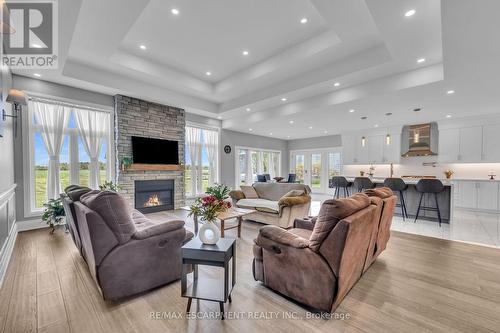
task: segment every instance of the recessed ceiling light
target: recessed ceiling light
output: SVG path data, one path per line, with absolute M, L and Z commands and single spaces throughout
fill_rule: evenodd
M 292 120 L 289 121 L 290 124 L 294 124 L 294 121 Z
M 253 131 L 253 129 L 251 128 L 249 128 L 249 131 Z
M 340 86 L 340 83 L 339 82 L 335 82 L 334 85 L 336 87 Z
M 209 71 L 208 70 L 205 74 L 207 75 L 205 76 L 210 76 L 213 74 Z
M 394 113 L 390 112 L 385 113 L 386 116 L 390 116 Z
M 311 126 L 309 126 L 309 129 L 312 130 L 314 128 Z
M 287 137 L 289 140 L 290 136 L 290 135 L 288 135 Z
M 367 116 L 363 116 L 359 119 L 364 120 L 368 119 L 367 118 Z
M 329 132 L 326 130 L 325 129 L 324 134 L 327 134 Z
M 300 23 L 305 24 L 309 21 L 308 20 L 307 18 L 302 18 L 300 21 Z
M 42 46 L 36 43 L 32 43 L 31 46 L 31 47 L 36 48 L 42 48 Z
M 249 51 L 246 50 L 241 53 L 245 56 L 249 55 Z
M 453 94 L 456 92 L 453 90 L 449 90 L 448 89 L 447 94 L 451 95 L 449 94 Z
M 251 108 L 246 108 L 246 111 L 249 112 L 251 111 Z
M 354 109 L 350 109 L 349 111 L 350 113 L 354 113 L 356 111 Z
M 272 132 L 268 134 L 272 136 L 274 134 Z
M 426 61 L 426 59 L 424 58 L 419 58 L 418 60 L 417 58 L 417 63 L 422 63 Z
M 172 8 L 171 11 L 172 14 L 175 15 L 179 15 L 179 13 L 180 13 L 178 9 L 174 8 Z
M 374 125 L 375 129 L 376 128 L 380 126 L 377 124 Z
M 41 77 L 41 74 L 37 73 L 32 74 L 36 77 Z
M 218 116 L 218 119 L 222 119 L 222 117 L 220 116 Z
M 287 98 L 281 98 L 281 101 L 285 102 L 286 100 L 287 102 Z
M 451 118 L 452 116 L 453 115 L 450 114 L 446 115 L 446 118 Z
M 140 47 L 139 45 L 140 49 L 145 50 L 148 48 L 144 45 L 140 45 Z
M 408 10 L 405 14 L 404 13 L 405 17 L 409 17 L 413 16 L 416 12 L 416 10 L 415 9 L 412 9 Z

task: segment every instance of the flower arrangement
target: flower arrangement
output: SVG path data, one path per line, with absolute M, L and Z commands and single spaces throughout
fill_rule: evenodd
M 225 211 L 232 207 L 231 203 L 227 201 L 221 200 L 214 195 L 209 195 L 201 198 L 197 198 L 194 204 L 190 207 L 190 211 L 189 216 L 195 215 L 201 217 L 206 221 L 213 222 L 216 220 L 218 214 Z
M 217 200 L 222 201 L 226 199 L 228 199 L 230 190 L 227 186 L 220 184 L 214 184 L 216 185 L 207 188 L 206 190 L 206 194 L 214 196 Z
M 446 179 L 451 179 L 452 175 L 453 177 L 454 171 L 450 170 L 452 169 L 448 169 L 444 171 L 444 173 L 446 177 Z

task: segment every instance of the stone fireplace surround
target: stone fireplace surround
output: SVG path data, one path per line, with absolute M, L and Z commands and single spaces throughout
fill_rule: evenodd
M 170 140 L 175 140 L 179 142 L 179 161 L 184 161 L 185 131 L 185 111 L 179 108 L 163 105 L 121 95 L 115 95 L 114 116 L 116 156 L 116 180 L 121 189 L 120 193 L 134 206 L 135 202 L 134 194 L 136 180 L 163 180 L 170 179 L 174 180 L 174 208 L 178 208 L 184 205 L 185 200 L 184 181 L 184 170 L 172 171 L 158 170 L 152 171 L 120 170 L 120 162 L 123 157 L 132 157 L 132 147 L 131 136 L 137 136 Z

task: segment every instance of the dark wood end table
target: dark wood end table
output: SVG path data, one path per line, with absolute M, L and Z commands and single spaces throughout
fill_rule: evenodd
M 187 308 L 186 312 L 190 311 L 192 298 L 218 302 L 220 305 L 221 318 L 224 319 L 224 303 L 232 301 L 231 297 L 231 293 L 236 281 L 236 240 L 231 238 L 222 238 L 214 245 L 205 245 L 199 239 L 194 238 L 182 247 L 182 265 L 181 288 L 181 296 L 188 298 Z M 198 265 L 206 265 L 224 268 L 224 277 L 223 281 L 216 279 L 198 276 Z M 188 274 L 192 274 L 187 272 L 188 265 L 193 265 L 193 279 L 192 283 L 188 285 Z M 231 282 L 229 274 L 229 261 L 232 267 L 231 271 Z

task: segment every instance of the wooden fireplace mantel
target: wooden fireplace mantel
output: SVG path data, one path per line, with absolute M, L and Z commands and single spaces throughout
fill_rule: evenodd
M 166 164 L 146 164 L 134 163 L 132 164 L 126 168 L 126 171 L 180 171 L 184 170 L 184 166 L 182 165 Z

